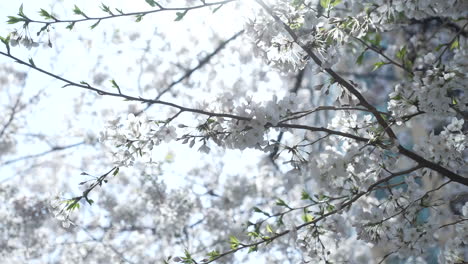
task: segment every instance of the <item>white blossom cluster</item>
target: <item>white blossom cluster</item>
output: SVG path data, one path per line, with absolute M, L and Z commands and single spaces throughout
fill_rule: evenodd
M 456 171 L 464 165 L 464 152 L 468 144 L 468 139 L 463 131 L 464 120 L 462 119 L 453 118 L 450 124 L 448 124 L 440 134 L 436 135 L 432 132 L 426 139 L 422 139 L 418 143 L 415 149 L 426 157 L 445 166 L 452 168 Z
M 277 96 L 273 96 L 272 100 L 260 104 L 249 100 L 247 102 L 235 107 L 233 113 L 237 115 L 251 118 L 250 121 L 231 122 L 223 129 L 229 133 L 220 144 L 228 148 L 242 150 L 248 148 L 264 148 L 269 143 L 265 140 L 265 136 L 268 126 L 276 126 L 284 118 L 289 114 L 296 110 L 297 106 L 295 93 L 288 96 L 278 101 Z
M 120 150 L 115 152 L 115 163 L 119 166 L 128 166 L 132 165 L 138 156 L 142 157 L 144 156 L 150 158 L 151 150 L 162 142 L 168 142 L 175 139 L 177 135 L 174 127 L 165 125 L 159 127 L 156 122 L 148 119 L 145 114 L 137 116 L 133 114 L 129 114 L 126 120 L 121 124 L 119 123 L 119 119 L 114 120 L 109 123 L 105 131 L 101 132 L 100 137 L 100 142 L 109 141 Z
M 408 84 L 397 84 L 394 92 L 390 94 L 390 100 L 388 108 L 391 111 L 398 117 L 415 114 L 419 111 L 423 111 L 427 113 L 431 113 L 434 117 L 439 117 L 454 116 L 459 108 L 465 109 L 466 107 L 461 96 L 464 92 L 459 91 L 458 85 L 459 79 L 454 77 L 460 73 L 452 71 L 444 71 L 436 68 L 423 73 L 416 72 L 412 82 Z M 424 58 L 431 62 L 435 60 L 434 54 L 429 54 Z
M 203 84 L 217 74 L 217 63 L 197 67 L 214 67 L 212 71 L 195 73 L 191 78 L 173 83 L 171 99 L 155 100 L 153 106 L 172 107 L 180 112 L 172 116 L 161 111 L 154 120 L 152 109 L 137 114 L 135 105 L 119 112 L 129 113 L 124 120 L 114 117 L 100 134 L 100 146 L 91 130 L 84 138 L 84 144 L 100 150 L 102 154 L 83 158 L 81 164 L 72 159 L 72 169 L 90 166 L 101 169 L 105 161 L 114 168 L 98 178 L 82 172 L 91 179 L 80 183 L 84 190 L 81 197 L 69 199 L 54 196 L 48 208 L 66 230 L 52 231 L 56 225 L 47 222 L 43 199 L 26 196 L 7 186 L 0 188 L 0 233 L 0 255 L 12 263 L 27 259 L 41 261 L 44 254 L 61 263 L 155 263 L 164 258 L 165 263 L 204 263 L 212 260 L 236 263 L 249 260 L 233 255 L 238 251 L 256 252 L 269 263 L 428 263 L 436 257 L 439 263 L 465 263 L 468 259 L 468 189 L 457 176 L 466 177 L 467 145 L 467 27 L 468 2 L 461 0 L 365 0 L 263 0 L 255 17 L 246 22 L 245 29 L 258 56 L 281 72 L 284 83 L 279 86 L 271 73 L 258 70 L 261 76 L 245 74 L 233 81 L 233 87 L 226 86 L 221 82 Z M 195 168 L 185 175 L 175 188 L 166 183 L 181 175 L 171 153 L 162 161 L 154 161 L 153 150 L 165 142 L 176 147 L 177 142 L 198 148 L 202 155 Z M 245 168 L 232 160 L 212 154 L 241 149 L 243 156 L 252 150 L 263 157 L 254 166 Z M 203 96 L 191 97 L 185 88 L 213 87 L 218 84 L 224 92 L 213 102 L 196 103 Z M 14 151 L 16 127 L 0 135 L 0 157 Z M 75 85 L 98 93 L 146 103 L 150 100 L 128 95 L 112 80 L 119 93 L 83 85 Z M 10 33 L 11 48 L 21 45 L 29 49 L 39 46 L 28 34 Z M 48 177 L 49 182 L 16 182 L 38 192 L 48 189 L 53 177 Z M 269 100 L 259 101 L 255 92 L 263 86 L 275 86 Z M 46 167 L 49 175 L 62 174 L 60 164 L 43 162 L 34 167 Z M 99 201 L 84 215 L 70 215 L 78 207 L 95 202 L 90 197 L 99 196 Z M 248 53 L 240 54 L 241 68 L 257 67 Z M 170 5 L 173 1 L 145 2 L 162 13 L 157 4 Z M 178 21 L 195 10 L 183 9 L 176 13 Z M 183 69 L 192 62 L 185 58 L 173 63 Z M 142 59 L 138 63 L 152 71 L 158 67 Z M 279 87 L 291 81 L 297 84 L 294 91 Z M 188 5 L 207 5 L 207 1 L 189 0 Z M 45 250 L 40 247 L 47 240 L 57 241 Z M 170 78 L 157 76 L 151 81 L 170 82 Z M 143 93 L 155 85 L 149 81 L 139 92 Z M 25 174 L 35 170 L 19 168 L 17 172 Z M 189 48 L 183 46 L 178 54 L 188 54 Z M 106 74 L 100 74 L 96 80 L 101 85 Z M 222 10 L 230 6 L 227 2 L 215 7 Z M 179 73 L 172 64 L 168 75 Z M 145 82 L 142 73 L 137 81 Z

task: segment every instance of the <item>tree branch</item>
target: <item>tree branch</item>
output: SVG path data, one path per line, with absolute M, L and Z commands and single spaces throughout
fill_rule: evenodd
M 368 109 L 375 117 L 388 136 L 392 139 L 398 140 L 397 136 L 376 108 L 368 102 L 365 98 L 351 83 L 347 81 L 330 68 L 323 69 L 336 81 L 344 88 L 358 99 L 360 105 L 361 105 Z M 453 181 L 468 186 L 468 178 L 463 177 L 455 173 L 416 154 L 408 150 L 399 144 L 398 145 L 398 149 L 400 153 L 414 160 L 428 168 L 438 172 Z M 293 39 L 312 59 L 318 66 L 322 67 L 322 62 L 309 47 L 302 43 L 292 29 L 285 23 L 261 0 L 254 0 L 260 5 L 274 18 L 276 22 L 280 23 Z

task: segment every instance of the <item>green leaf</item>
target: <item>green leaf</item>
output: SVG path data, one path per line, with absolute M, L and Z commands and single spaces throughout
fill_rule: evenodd
M 6 38 L 0 36 L 0 41 L 2 41 L 2 43 L 7 44 L 6 39 Z
M 29 58 L 29 62 L 33 67 L 37 67 L 36 66 L 32 58 Z
M 153 0 L 145 0 L 147 4 L 148 3 L 151 7 L 155 7 L 156 6 L 156 2 Z
M 403 60 L 406 55 L 406 46 L 403 46 L 397 53 L 396 55 L 398 59 L 399 58 L 401 60 Z
M 290 208 L 286 203 L 285 201 L 281 199 L 277 199 L 276 204 L 276 205 L 285 207 Z
M 251 237 L 256 238 L 260 236 L 260 234 L 256 232 L 250 231 L 252 232 L 248 232 L 247 235 Z
M 20 22 L 26 22 L 27 20 L 23 18 L 19 17 L 11 16 L 7 16 L 8 18 L 7 23 L 10 24 L 14 24 Z
M 112 83 L 112 87 L 117 89 L 121 89 L 120 88 L 114 79 L 113 78 L 110 82 Z
M 102 11 L 107 13 L 111 15 L 112 16 L 114 15 L 110 9 L 110 7 L 105 5 L 104 2 L 103 4 L 102 2 L 100 7 Z
M 331 2 L 331 0 L 320 0 L 320 3 L 321 7 L 325 9 L 329 7 Z
M 89 28 L 93 29 L 98 26 L 101 21 L 101 19 L 100 19 Z
M 38 14 L 46 19 L 53 19 L 53 17 L 45 10 L 41 8 L 39 12 L 40 13 Z
M 4 38 L 0 36 L 0 40 L 3 42 L 6 47 L 8 55 L 9 53 L 10 55 L 10 47 L 9 43 L 10 41 L 10 35 L 9 35 L 5 38 Z
M 10 40 L 10 35 L 9 35 L 5 38 L 0 36 L 0 40 L 6 45 L 8 45 Z
M 341 3 L 342 0 L 336 0 L 332 1 L 332 6 L 334 7 Z
M 37 36 L 39 36 L 41 32 L 45 31 L 46 30 L 47 30 L 49 25 L 47 24 L 42 27 L 41 28 L 37 33 Z
M 114 176 L 116 176 L 119 172 L 119 167 L 118 167 L 114 170 L 113 175 Z
M 375 33 L 375 37 L 372 39 L 373 38 L 368 38 L 368 40 L 371 44 L 375 46 L 379 46 L 381 41 L 381 35 L 377 33 Z
M 214 13 L 218 11 L 223 5 L 222 3 L 221 5 L 220 5 L 213 10 L 212 13 Z
M 140 14 L 136 15 L 136 20 L 134 21 L 139 22 L 140 22 L 145 15 L 146 14 Z
M 115 10 L 121 14 L 122 16 L 124 14 L 122 10 L 122 9 L 115 8 Z
M 255 252 L 258 250 L 258 246 L 257 245 L 249 247 L 248 253 Z
M 266 227 L 267 232 L 271 233 L 275 233 L 274 232 L 271 226 L 269 225 L 271 224 L 267 224 Z
M 335 7 L 337 5 L 342 1 L 340 0 L 320 0 L 320 5 L 325 9 L 327 9 L 331 7 Z
M 269 217 L 271 215 L 268 213 L 263 211 L 257 207 L 253 207 L 253 211 L 256 212 L 264 214 L 264 215 Z
M 94 202 L 94 200 L 90 199 L 86 199 L 86 200 L 90 206 L 92 206 Z
M 293 0 L 291 3 L 291 5 L 297 9 L 299 9 L 304 3 L 304 1 L 302 0 Z
M 314 219 L 314 217 L 310 214 L 307 213 L 302 215 L 302 220 L 306 223 L 312 222 Z
M 72 30 L 75 24 L 75 22 L 73 22 L 69 23 L 66 27 L 66 29 Z
M 454 40 L 450 46 L 450 50 L 452 50 L 458 48 L 459 48 L 459 40 L 458 37 L 455 41 Z
M 372 71 L 374 71 L 378 69 L 382 66 L 388 63 L 382 62 L 378 62 L 374 64 L 374 67 Z
M 80 208 L 80 204 L 75 200 L 69 200 L 72 202 L 66 207 L 66 211 L 67 210 L 71 211 L 75 209 L 79 209 Z
M 438 45 L 435 49 L 435 51 L 439 51 L 443 46 L 446 46 L 446 44 L 442 44 Z
M 76 15 L 81 15 L 82 13 L 82 12 L 79 7 L 75 5 L 73 11 Z
M 206 254 L 209 256 L 209 260 L 213 260 L 219 256 L 220 254 L 218 251 L 214 250 Z
M 399 94 L 395 96 L 389 99 L 393 100 L 401 100 L 403 97 Z
M 177 16 L 175 20 L 176 21 L 181 21 L 188 12 L 188 10 L 187 10 L 183 12 L 176 12 L 176 16 Z
M 234 236 L 231 235 L 230 238 L 229 242 L 231 246 L 231 249 L 235 249 L 240 245 L 240 241 Z
M 278 226 L 280 226 L 284 225 L 283 219 L 283 215 L 280 215 L 277 220 L 278 221 L 276 221 Z
M 86 18 L 88 18 L 84 12 L 76 5 L 74 5 L 74 7 L 73 12 L 77 15 L 81 15 L 85 17 Z
M 301 194 L 301 200 L 312 200 L 311 196 L 304 190 L 303 190 Z
M 364 57 L 365 51 L 363 51 L 358 57 L 356 60 L 356 64 L 361 65 L 362 65 L 362 64 Z
M 18 15 L 26 19 L 27 20 L 29 20 L 25 14 L 24 15 L 23 9 L 23 5 L 22 3 L 19 9 Z
M 192 259 L 192 257 L 188 250 L 186 248 L 184 251 L 185 257 L 187 260 Z

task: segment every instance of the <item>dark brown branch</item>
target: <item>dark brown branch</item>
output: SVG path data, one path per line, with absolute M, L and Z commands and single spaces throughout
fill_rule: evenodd
M 56 18 L 52 21 L 42 21 L 29 19 L 24 23 L 35 23 L 49 25 L 61 23 L 77 23 L 87 21 L 99 21 L 104 20 L 121 17 L 132 16 L 144 16 L 150 14 L 157 13 L 165 11 L 179 11 L 188 12 L 188 11 L 207 7 L 214 6 L 218 6 L 233 2 L 238 0 L 225 0 L 223 1 L 214 2 L 210 3 L 206 3 L 199 5 L 188 7 L 179 7 L 169 8 L 171 7 L 166 8 L 159 5 L 158 6 L 159 9 L 153 10 L 136 12 L 124 13 L 115 14 L 106 16 L 98 17 L 90 17 L 83 15 L 86 18 L 78 19 L 73 19 L 61 20 Z
M 326 128 L 320 127 L 313 127 L 305 125 L 295 124 L 291 124 L 279 123 L 275 126 L 271 126 L 273 127 L 284 128 L 290 128 L 308 130 L 314 132 L 323 132 L 327 133 L 331 135 L 335 135 L 344 137 L 356 140 L 356 141 L 368 143 L 370 139 L 343 132 L 332 130 Z
M 182 106 L 169 102 L 158 100 L 146 99 L 141 97 L 137 97 L 119 93 L 114 93 L 105 91 L 87 84 L 77 83 L 64 78 L 37 67 L 14 56 L 0 51 L 0 54 L 13 59 L 17 62 L 54 78 L 62 81 L 67 84 L 63 87 L 74 86 L 95 92 L 101 95 L 123 98 L 129 101 L 135 101 L 145 103 L 166 105 L 177 109 L 181 112 L 189 112 L 204 115 L 211 117 L 221 117 L 245 121 L 250 121 L 251 118 L 232 114 L 211 112 Z M 268 126 L 270 127 L 291 128 L 304 129 L 315 132 L 325 132 L 331 134 L 351 138 L 363 142 L 369 141 L 369 139 L 338 131 L 322 128 L 300 125 L 279 123 L 277 126 Z

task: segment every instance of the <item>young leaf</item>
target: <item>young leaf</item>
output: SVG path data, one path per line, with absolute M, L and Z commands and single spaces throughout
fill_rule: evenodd
M 435 49 L 435 51 L 439 51 L 442 47 L 448 45 L 446 44 L 439 44 Z
M 80 81 L 80 84 L 86 85 L 86 86 L 90 87 L 89 83 L 88 83 L 84 81 Z
M 121 89 L 120 88 L 114 79 L 113 78 L 110 82 L 112 83 L 112 87 L 117 89 Z
M 29 63 L 34 67 L 36 67 L 34 62 L 32 58 L 29 58 Z
M 27 20 L 23 18 L 12 16 L 7 16 L 8 18 L 7 23 L 10 24 L 14 24 L 20 22 L 26 22 Z
M 277 199 L 276 204 L 276 205 L 285 207 L 290 208 L 286 203 L 285 201 L 281 199 Z
M 253 211 L 256 212 L 264 214 L 264 215 L 269 217 L 271 215 L 268 213 L 263 211 L 257 207 L 253 207 Z
M 52 15 L 45 10 L 41 8 L 39 12 L 39 15 L 45 18 L 46 19 L 53 19 Z
M 255 252 L 258 250 L 258 246 L 257 245 L 249 247 L 248 253 Z
M 37 36 L 39 36 L 41 32 L 45 31 L 46 30 L 47 30 L 49 25 L 47 24 L 42 27 L 41 28 L 37 33 Z
M 103 4 L 102 2 L 100 7 L 102 11 L 107 13 L 111 15 L 112 16 L 114 15 L 110 9 L 110 7 L 105 5 L 104 2 Z
M 222 3 L 221 5 L 220 5 L 213 10 L 212 13 L 214 13 L 218 11 L 223 5 Z
M 362 64 L 364 57 L 365 51 L 363 51 L 358 57 L 356 60 L 356 64 L 361 65 L 362 65 Z
M 94 202 L 94 200 L 90 199 L 86 199 L 86 200 L 91 207 Z
M 146 14 L 140 14 L 136 15 L 136 17 L 137 19 L 134 21 L 139 22 L 140 22 L 145 15 Z
M 212 251 L 207 254 L 209 256 L 209 260 L 213 260 L 221 254 L 217 251 L 215 250 Z
M 88 18 L 84 12 L 76 5 L 75 4 L 73 11 L 76 15 L 81 15 L 85 17 L 86 18 Z
M 275 233 L 274 232 L 272 228 L 268 223 L 266 226 L 266 228 L 267 232 L 271 233 Z
M 176 12 L 176 16 L 177 16 L 175 20 L 176 21 L 181 21 L 188 12 L 188 10 L 187 10 L 183 12 Z
M 342 1 L 340 0 L 320 0 L 320 5 L 325 9 L 326 9 L 330 7 L 334 7 L 340 3 Z
M 403 46 L 397 53 L 396 55 L 398 59 L 399 58 L 401 60 L 403 60 L 406 54 L 406 46 Z
M 235 249 L 240 245 L 240 241 L 234 236 L 231 235 L 230 237 L 230 241 L 231 249 Z
M 7 38 L 1 37 L 0 35 L 0 39 L 6 46 L 8 44 L 10 36 L 8 34 Z
M 18 15 L 23 18 L 27 20 L 29 20 L 27 16 L 24 14 L 23 9 L 23 5 L 22 3 L 19 9 Z
M 93 29 L 98 26 L 98 25 L 101 21 L 101 19 L 100 19 L 89 28 Z
M 9 53 L 10 55 L 10 35 L 9 35 L 5 38 L 4 38 L 0 36 L 0 39 L 6 47 L 8 55 Z
M 388 63 L 382 62 L 378 62 L 374 64 L 374 67 L 372 71 L 374 71 L 378 69 L 382 66 Z
M 311 214 L 307 214 L 307 213 L 303 215 L 302 216 L 302 220 L 306 223 L 308 223 L 314 220 L 314 218 Z
M 450 46 L 450 50 L 454 50 L 453 49 L 459 48 L 459 42 L 458 37 L 455 41 L 454 40 Z
M 156 2 L 153 0 L 145 0 L 147 4 L 148 3 L 151 7 L 155 7 L 156 6 Z
M 72 22 L 66 26 L 67 29 L 72 30 L 75 24 L 75 22 Z
M 320 0 L 320 3 L 321 7 L 325 9 L 329 7 L 331 2 L 331 0 Z

